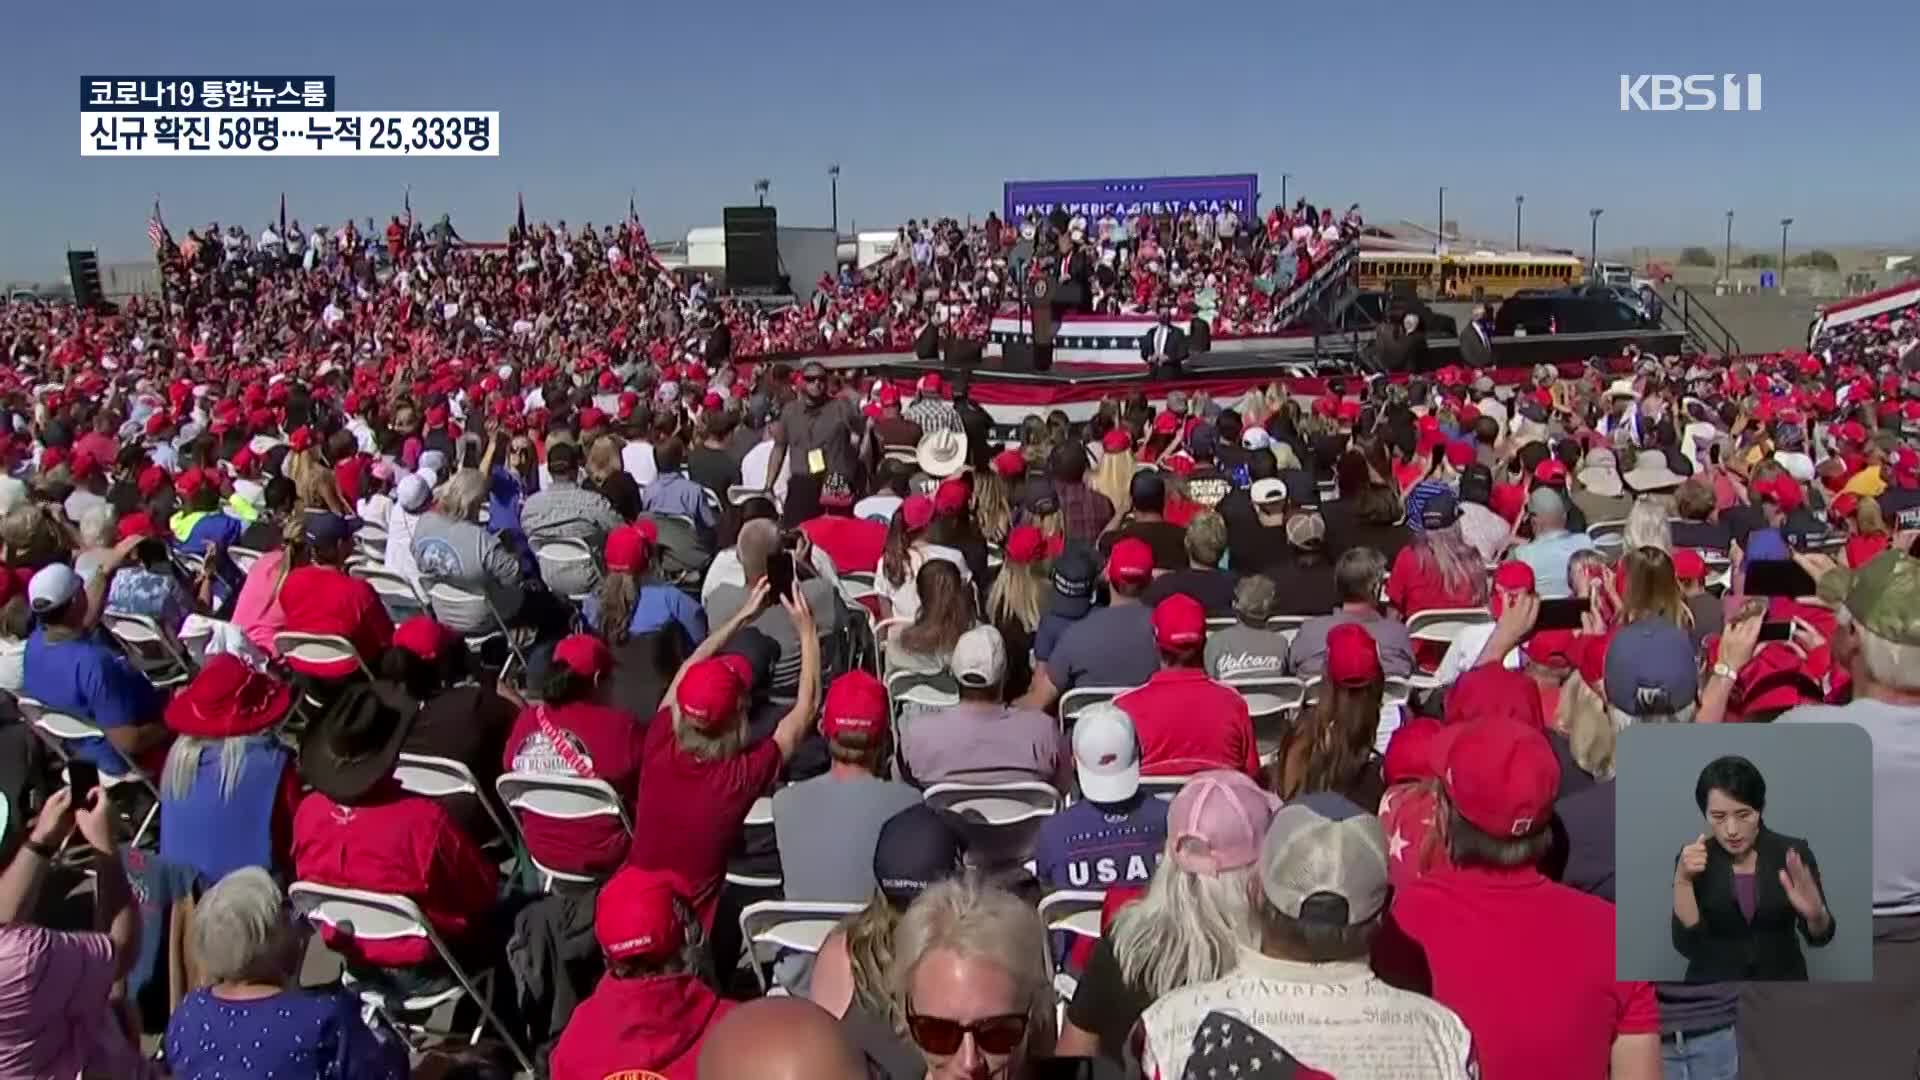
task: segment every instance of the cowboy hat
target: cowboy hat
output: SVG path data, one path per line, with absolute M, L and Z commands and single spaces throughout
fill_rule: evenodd
M 960 470 L 967 460 L 968 440 L 964 433 L 948 430 L 927 433 L 916 446 L 915 457 L 919 467 L 930 476 L 942 478 L 952 475 Z
M 1606 396 L 1610 398 L 1624 397 L 1637 400 L 1641 394 L 1634 388 L 1632 378 L 1621 378 L 1613 381 L 1607 388 Z
M 1622 477 L 1626 485 L 1636 493 L 1667 490 L 1677 487 L 1684 483 L 1686 478 L 1673 471 L 1664 453 L 1656 450 L 1644 450 L 1636 457 L 1633 468 Z
M 349 804 L 361 798 L 391 775 L 400 750 L 411 730 L 419 706 L 398 687 L 390 683 L 376 682 L 350 686 L 319 721 L 311 725 L 302 738 L 299 756 L 300 775 L 319 792 L 338 803 Z
M 1598 447 L 1587 454 L 1574 478 L 1580 488 L 1597 496 L 1605 498 L 1617 498 L 1624 494 L 1622 479 L 1617 467 L 1617 462 L 1611 450 Z

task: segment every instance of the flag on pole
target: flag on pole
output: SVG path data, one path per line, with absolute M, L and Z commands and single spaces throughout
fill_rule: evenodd
M 524 193 L 517 193 L 518 207 L 516 221 L 516 241 L 523 243 L 528 241 L 528 229 L 524 206 Z
M 629 208 L 629 223 L 634 226 L 638 226 L 638 219 L 634 193 L 630 191 Z
M 405 224 L 408 231 L 411 232 L 413 221 L 410 202 L 410 185 L 407 185 L 403 192 L 403 208 L 405 216 Z
M 280 195 L 279 218 L 279 233 L 284 243 L 287 235 L 287 215 L 284 191 Z
M 156 197 L 153 210 L 147 226 L 147 234 L 156 251 L 161 251 L 171 243 L 171 239 L 162 219 L 159 199 Z

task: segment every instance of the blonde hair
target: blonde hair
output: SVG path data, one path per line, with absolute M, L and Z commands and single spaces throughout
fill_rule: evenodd
M 623 469 L 621 454 L 621 440 L 610 434 L 595 439 L 587 454 L 586 473 L 596 481 L 604 479 Z
M 747 732 L 745 711 L 741 710 L 734 724 L 724 731 L 717 733 L 710 733 L 697 727 L 683 716 L 676 705 L 672 710 L 673 733 L 678 746 L 690 756 L 701 761 L 723 761 L 738 755 L 744 746 Z
M 1043 603 L 1050 587 L 1050 562 L 1045 559 L 1023 564 L 1008 562 L 1003 565 L 988 594 L 987 611 L 989 620 L 996 625 L 1018 624 L 1030 633 L 1036 630 L 1042 613 Z
M 1625 587 L 1618 624 L 1624 626 L 1644 617 L 1663 618 L 1685 629 L 1691 629 L 1694 619 L 1679 585 L 1670 555 L 1664 549 L 1646 546 L 1631 548 L 1624 559 Z
M 1554 726 L 1566 734 L 1574 763 L 1596 778 L 1603 780 L 1613 775 L 1617 731 L 1605 699 L 1583 678 L 1575 676 L 1566 680 L 1557 703 Z
M 870 1015 L 887 1017 L 894 1031 L 904 1030 L 904 1014 L 897 1006 L 888 986 L 887 975 L 894 961 L 896 933 L 901 919 L 900 911 L 876 888 L 865 907 L 841 921 L 853 989 L 853 1004 Z
M 462 469 L 454 474 L 435 495 L 434 509 L 444 516 L 457 520 L 475 520 L 487 493 L 487 477 L 477 469 Z
M 1861 496 L 1858 501 L 1852 520 L 1859 535 L 1885 535 L 1890 531 L 1885 520 L 1881 506 L 1876 498 L 1868 496 Z
M 1055 1000 L 1048 934 L 1034 907 L 1002 888 L 982 882 L 970 875 L 936 883 L 920 894 L 900 920 L 893 937 L 894 955 L 889 978 L 895 1008 L 904 1016 L 918 966 L 931 954 L 942 950 L 994 964 L 1015 983 L 1016 997 L 1026 1002 L 1030 1019 L 1025 1049 L 1030 1058 L 1051 1054 L 1055 1035 Z
M 1130 507 L 1130 494 L 1132 478 L 1137 468 L 1136 456 L 1132 450 L 1104 453 L 1087 486 L 1108 498 L 1117 510 L 1123 512 Z
M 1625 544 L 1629 549 L 1652 548 L 1671 553 L 1673 545 L 1670 526 L 1671 502 L 1669 497 L 1648 495 L 1638 498 L 1632 505 L 1623 528 Z
M 1170 840 L 1143 896 L 1118 914 L 1107 934 L 1125 983 L 1158 998 L 1179 988 L 1219 978 L 1235 965 L 1240 948 L 1258 948 L 1260 940 L 1250 895 L 1257 864 L 1208 876 L 1181 869 L 1174 859 Z
M 975 471 L 971 507 L 975 521 L 988 544 L 999 544 L 1004 542 L 1012 526 L 1012 513 L 1009 484 L 997 472 L 990 470 Z

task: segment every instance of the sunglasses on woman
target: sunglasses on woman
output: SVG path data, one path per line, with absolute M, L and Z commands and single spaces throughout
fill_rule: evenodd
M 1009 1055 L 1021 1044 L 1027 1032 L 1030 1017 L 1023 1013 L 987 1017 L 969 1023 L 913 1013 L 910 1006 L 906 1025 L 915 1044 L 928 1053 L 947 1057 L 958 1053 L 966 1036 L 971 1034 L 978 1049 L 984 1053 L 994 1055 Z

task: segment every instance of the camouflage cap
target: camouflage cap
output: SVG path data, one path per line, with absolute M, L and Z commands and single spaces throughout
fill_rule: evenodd
M 1908 646 L 1920 646 L 1920 560 L 1890 550 L 1852 573 L 1846 604 L 1856 624 L 1889 641 Z

